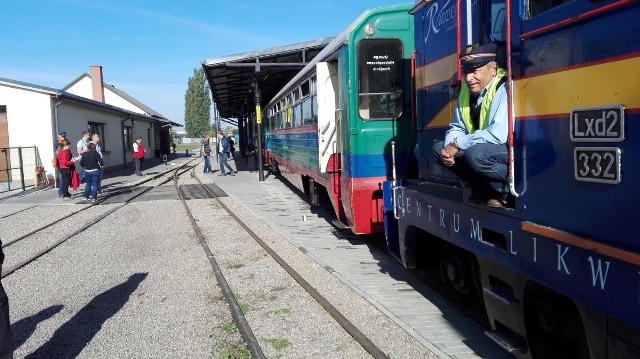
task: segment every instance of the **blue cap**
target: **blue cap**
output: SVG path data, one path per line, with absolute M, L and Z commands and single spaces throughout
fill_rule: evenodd
M 460 55 L 460 63 L 462 69 L 473 69 L 485 65 L 491 61 L 495 61 L 497 49 L 496 44 L 476 45 L 468 45 L 465 49 Z
M 59 136 L 66 137 L 67 135 L 66 131 L 60 131 L 58 134 Z

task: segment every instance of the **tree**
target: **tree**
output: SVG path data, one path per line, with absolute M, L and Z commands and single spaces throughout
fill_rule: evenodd
M 211 101 L 209 97 L 209 92 L 203 72 L 196 68 L 191 76 L 188 80 L 188 87 L 185 94 L 185 115 L 184 119 L 187 136 L 192 137 L 201 137 L 211 132 L 210 115 Z

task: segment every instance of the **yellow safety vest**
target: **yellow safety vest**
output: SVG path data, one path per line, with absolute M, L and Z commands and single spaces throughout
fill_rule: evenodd
M 479 129 L 484 129 L 488 127 L 490 108 L 491 103 L 501 79 L 506 76 L 506 71 L 503 69 L 498 69 L 496 76 L 491 85 L 487 90 L 482 101 L 479 119 Z M 466 83 L 463 83 L 459 99 L 459 108 L 463 122 L 469 134 L 474 133 L 476 129 L 474 127 L 471 119 L 470 98 L 470 92 Z

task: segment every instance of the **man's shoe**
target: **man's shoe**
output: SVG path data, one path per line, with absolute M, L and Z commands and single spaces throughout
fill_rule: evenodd
M 226 176 L 224 175 L 226 174 L 222 173 L 217 176 Z

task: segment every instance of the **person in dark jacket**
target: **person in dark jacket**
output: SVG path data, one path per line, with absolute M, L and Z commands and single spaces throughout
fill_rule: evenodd
M 95 202 L 97 198 L 98 184 L 101 169 L 104 165 L 102 158 L 96 150 L 96 143 L 90 142 L 87 146 L 87 151 L 81 155 L 80 164 L 85 169 L 85 175 L 86 183 L 84 191 L 84 200 L 89 200 L 91 195 L 91 201 Z
M 232 167 L 227 163 L 228 158 L 230 154 L 230 148 L 229 143 L 223 132 L 218 132 L 218 150 L 220 157 L 220 172 L 219 176 L 224 176 L 226 175 L 225 171 L 225 167 L 229 169 L 229 174 L 234 177 L 234 171 Z
M 11 339 L 8 296 L 7 296 L 1 282 L 0 283 L 0 359 L 13 358 L 13 348 Z M 4 260 L 4 254 L 2 250 L 2 242 L 0 239 L 0 274 L 2 271 L 2 264 Z

